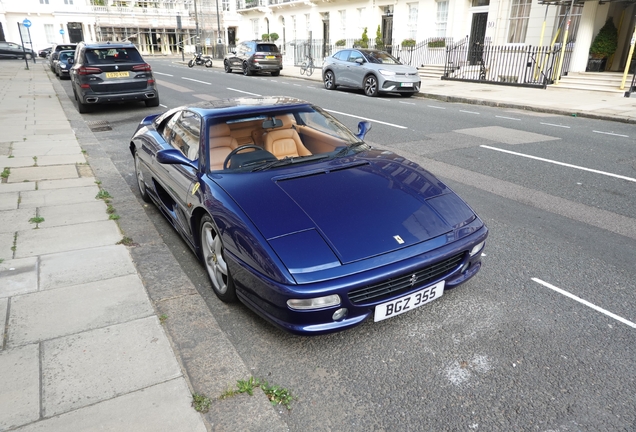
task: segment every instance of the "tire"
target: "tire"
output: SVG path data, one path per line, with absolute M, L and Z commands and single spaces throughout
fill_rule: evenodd
M 374 75 L 370 74 L 365 77 L 364 82 L 364 86 L 363 86 L 365 94 L 370 97 L 374 97 L 378 95 L 378 83 L 377 79 Z
M 90 109 L 89 105 L 87 104 L 82 103 L 74 88 L 73 87 L 74 96 L 77 102 L 78 108 L 78 112 L 82 114 L 87 113 L 91 110 Z
M 271 76 L 272 76 L 276 77 L 280 75 L 280 71 L 273 71 L 272 73 L 271 71 Z
M 311 76 L 313 73 L 315 68 L 313 64 L 312 64 L 308 66 L 307 71 L 307 76 Z
M 334 73 L 330 70 L 327 70 L 324 75 L 323 79 L 324 85 L 327 90 L 333 90 L 337 87 L 335 83 L 335 77 Z
M 243 74 L 246 76 L 250 76 L 253 74 L 249 67 L 248 63 L 246 62 L 244 62 L 243 65 Z
M 300 74 L 303 75 L 304 75 L 307 69 L 307 62 L 303 62 L 300 67 Z
M 200 245 L 203 264 L 208 274 L 214 292 L 221 301 L 228 303 L 234 302 L 237 300 L 234 282 L 229 272 L 229 269 L 223 255 L 223 245 L 220 236 L 216 227 L 210 216 L 206 214 L 201 220 L 199 232 Z
M 151 202 L 150 196 L 148 195 L 147 191 L 143 177 L 143 174 L 141 170 L 141 162 L 137 153 L 137 150 L 135 150 L 134 157 L 135 172 L 137 180 L 137 184 L 142 200 L 147 203 Z
M 232 68 L 230 66 L 228 60 L 224 61 L 224 69 L 226 73 L 230 73 L 232 72 Z
M 191 68 L 193 67 L 195 63 L 194 64 L 194 60 L 190 60 L 188 63 L 188 67 Z
M 206 60 L 205 65 L 207 68 L 211 68 L 213 65 L 213 64 L 212 60 Z
M 159 106 L 160 102 L 160 101 L 159 97 L 156 97 L 152 99 L 145 100 L 145 106 L 148 107 L 155 107 Z

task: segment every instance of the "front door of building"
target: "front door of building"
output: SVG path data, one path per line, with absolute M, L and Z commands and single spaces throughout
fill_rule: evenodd
M 480 64 L 483 58 L 483 50 L 487 25 L 488 12 L 484 12 L 480 13 L 473 13 L 472 19 L 471 30 L 469 40 L 469 51 L 468 56 L 469 64 L 472 65 Z
M 382 24 L 381 31 L 384 48 L 387 52 L 392 53 L 392 45 L 393 23 L 393 15 L 384 15 L 382 18 Z
M 82 27 L 82 23 L 78 22 L 68 22 L 67 26 L 68 30 L 69 40 L 70 43 L 78 43 L 84 40 Z

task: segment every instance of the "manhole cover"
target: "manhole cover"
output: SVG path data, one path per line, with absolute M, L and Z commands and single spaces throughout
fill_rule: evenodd
M 91 121 L 87 122 L 87 124 L 91 131 L 95 132 L 106 131 L 112 130 L 112 128 L 109 123 L 109 122 L 104 120 L 101 120 L 97 121 Z

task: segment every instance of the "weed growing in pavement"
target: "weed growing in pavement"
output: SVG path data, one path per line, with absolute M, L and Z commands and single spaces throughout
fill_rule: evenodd
M 110 204 L 108 204 L 106 212 L 109 214 L 114 214 L 116 211 L 114 207 Z
M 110 214 L 109 216 L 109 220 L 119 220 L 120 218 L 120 216 L 116 214 Z
M 37 156 L 33 156 L 34 164 L 34 166 L 38 166 L 37 161 L 38 160 Z
M 9 158 L 13 158 L 16 156 L 11 155 L 9 156 L 7 157 Z
M 161 314 L 159 317 L 160 324 L 164 324 L 168 318 L 169 317 L 165 314 Z
M 266 395 L 274 407 L 275 406 L 281 405 L 290 410 L 291 408 L 290 404 L 293 399 L 290 390 L 274 385 L 270 385 L 267 381 L 252 377 L 247 380 L 237 380 L 237 390 L 235 390 L 230 387 L 218 398 L 224 399 L 243 393 L 253 395 L 253 389 L 259 387 Z
M 36 224 L 35 230 L 39 228 L 39 223 L 41 223 L 45 221 L 45 220 L 43 217 L 37 216 L 30 219 L 29 220 L 30 223 L 32 223 Z
M 97 179 L 94 183 L 98 185 L 101 185 L 102 183 L 102 182 L 98 180 Z
M 124 236 L 120 241 L 115 244 L 121 244 L 127 246 L 131 246 L 135 244 L 131 238 L 126 236 Z
M 0 258 L 0 263 L 1 265 L 4 261 L 5 260 Z
M 12 245 L 11 249 L 14 253 L 16 250 L 16 249 L 18 233 L 16 232 L 14 235 L 13 245 Z
M 101 188 L 96 196 L 96 199 L 100 199 L 107 200 L 114 198 L 109 194 L 109 192 Z
M 204 413 L 208 412 L 211 404 L 211 399 L 205 395 L 201 394 L 193 393 L 192 396 L 193 400 L 192 401 L 192 406 L 195 410 L 199 412 Z
M 10 173 L 10 168 L 7 167 L 6 166 L 0 175 L 1 178 L 6 179 L 9 177 Z

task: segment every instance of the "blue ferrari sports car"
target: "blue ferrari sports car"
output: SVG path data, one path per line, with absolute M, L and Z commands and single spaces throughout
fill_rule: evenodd
M 394 153 L 372 149 L 363 139 L 371 124 L 361 121 L 356 135 L 323 109 L 304 101 L 285 97 L 224 99 L 178 108 L 142 119 L 130 143 L 141 199 L 154 202 L 201 260 L 208 272 L 214 292 L 224 303 L 239 300 L 262 317 L 280 328 L 298 334 L 323 334 L 352 327 L 370 318 L 377 322 L 404 313 L 441 297 L 445 291 L 466 281 L 479 271 L 488 228 L 469 206 L 448 187 L 424 168 Z

